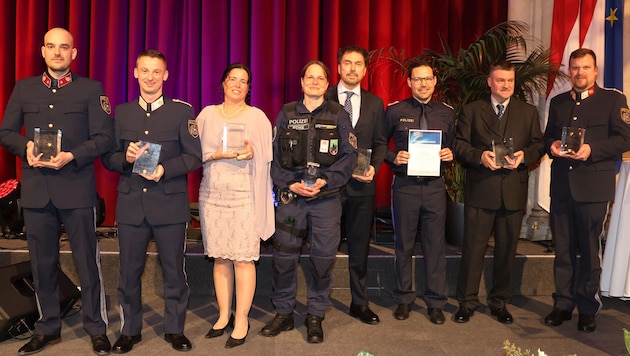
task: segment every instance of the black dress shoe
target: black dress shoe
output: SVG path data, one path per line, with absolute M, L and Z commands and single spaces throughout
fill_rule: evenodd
M 505 307 L 500 308 L 492 309 L 491 308 L 491 313 L 492 315 L 497 317 L 497 319 L 500 323 L 507 324 L 511 324 L 513 321 L 513 317 Z
M 261 336 L 270 337 L 277 336 L 280 332 L 284 331 L 288 331 L 294 329 L 294 324 L 293 313 L 287 314 L 283 314 L 277 313 L 274 317 L 268 324 L 263 327 L 259 333 Z
M 411 309 L 412 304 L 408 304 L 402 303 L 403 304 L 399 304 L 395 312 L 394 313 L 394 317 L 399 320 L 404 320 L 409 318 L 409 316 Z
M 323 318 L 311 314 L 307 314 L 305 321 L 305 325 L 307 328 L 307 343 L 319 343 L 323 342 L 324 338 L 322 326 L 322 322 Z
M 141 335 L 127 336 L 129 335 L 121 335 L 118 339 L 114 344 L 112 348 L 112 352 L 119 354 L 127 353 L 132 350 L 133 346 L 141 341 L 142 339 Z
M 27 343 L 18 350 L 18 355 L 28 355 L 36 353 L 42 351 L 45 347 L 49 345 L 53 345 L 58 343 L 62 340 L 59 335 L 44 335 L 34 334 L 28 343 Z
M 230 336 L 226 342 L 225 347 L 227 349 L 239 346 L 243 344 L 244 344 L 246 338 L 251 326 L 248 321 L 248 326 L 246 335 L 244 337 L 240 339 L 237 339 L 233 338 L 230 334 Z
M 454 321 L 458 323 L 465 323 L 469 321 L 470 317 L 474 315 L 474 310 L 471 309 L 460 305 L 459 309 L 454 315 Z
M 109 340 L 106 335 L 107 334 L 102 334 L 100 335 L 90 336 L 90 337 L 92 344 L 94 353 L 98 355 L 106 355 L 110 353 L 111 349 L 111 345 Z
M 585 332 L 591 332 L 595 331 L 596 327 L 596 325 L 595 316 L 584 314 L 579 314 L 578 325 L 578 331 Z
M 572 313 L 571 311 L 558 308 L 553 308 L 552 312 L 545 317 L 544 321 L 546 325 L 553 326 L 557 326 L 561 325 L 565 321 L 569 321 L 572 317 Z
M 445 317 L 441 309 L 437 308 L 428 308 L 428 311 L 429 319 L 432 323 L 437 324 L 439 325 L 444 323 L 445 321 Z
M 164 335 L 164 340 L 171 343 L 172 348 L 178 351 L 186 352 L 191 350 L 192 346 L 191 342 L 187 339 L 185 335 L 181 333 L 175 334 L 168 334 L 168 333 Z
M 227 327 L 233 328 L 234 326 L 235 318 L 233 314 L 230 317 L 228 322 L 224 328 L 218 329 L 211 328 L 205 336 L 205 338 L 213 338 L 218 337 L 223 335 Z
M 351 304 L 350 307 L 349 315 L 353 317 L 357 318 L 362 322 L 368 324 L 378 324 L 380 321 L 379 317 L 366 305 L 357 305 Z

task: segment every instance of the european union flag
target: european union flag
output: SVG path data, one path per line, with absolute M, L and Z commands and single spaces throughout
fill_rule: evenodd
M 606 0 L 605 23 L 605 44 L 604 67 L 604 87 L 611 88 L 616 88 L 623 91 L 623 20 L 624 16 L 623 5 L 624 0 Z

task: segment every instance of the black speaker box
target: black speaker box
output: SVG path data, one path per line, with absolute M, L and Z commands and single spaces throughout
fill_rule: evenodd
M 7 340 L 27 331 L 26 325 L 32 330 L 36 321 L 40 318 L 36 302 L 31 266 L 29 261 L 0 267 L 0 341 Z M 60 267 L 58 273 L 61 315 L 64 316 L 71 310 L 80 297 L 80 291 L 74 283 L 67 277 Z

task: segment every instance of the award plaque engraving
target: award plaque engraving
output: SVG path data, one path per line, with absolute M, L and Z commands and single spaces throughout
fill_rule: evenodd
M 560 152 L 570 155 L 576 154 L 580 147 L 584 142 L 585 130 L 587 129 L 576 127 L 563 127 L 562 130 L 561 143 Z
M 307 165 L 307 170 L 303 180 L 304 180 L 304 186 L 309 187 L 313 187 L 318 177 L 318 170 L 319 164 L 312 162 L 308 162 Z
M 40 158 L 41 161 L 49 162 L 51 158 L 56 156 L 60 153 L 61 147 L 62 130 L 52 130 L 46 129 L 34 128 L 34 155 L 37 156 L 41 153 L 42 155 Z
M 161 148 L 161 144 L 152 143 L 144 141 L 140 141 L 140 148 L 137 153 L 134 163 L 132 171 L 133 173 L 142 174 L 146 174 L 150 175 L 154 173 L 156 168 L 158 164 Z
M 510 137 L 502 143 L 497 143 L 492 139 L 492 144 L 493 152 L 495 156 L 495 165 L 501 167 L 508 165 L 508 163 L 505 157 L 507 156 L 514 160 L 513 138 Z
M 354 169 L 353 175 L 365 176 L 368 172 L 370 168 L 372 149 L 369 148 L 365 149 L 357 149 L 358 155 L 357 164 Z
M 245 148 L 244 143 L 246 136 L 246 124 L 229 123 L 225 123 L 223 133 L 223 153 L 237 153 Z

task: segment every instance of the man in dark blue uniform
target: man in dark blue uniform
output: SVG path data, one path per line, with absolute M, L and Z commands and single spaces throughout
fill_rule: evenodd
M 111 149 L 113 141 L 113 129 L 109 99 L 105 96 L 101 83 L 75 75 L 69 68 L 77 54 L 72 35 L 65 29 L 53 28 L 44 35 L 42 54 L 48 68 L 42 75 L 21 80 L 16 85 L 9 100 L 0 129 L 0 142 L 6 149 L 22 159 L 21 203 L 23 208 L 36 295 L 40 317 L 35 326 L 35 333 L 29 342 L 18 351 L 21 356 L 38 352 L 48 345 L 60 342 L 61 321 L 58 282 L 58 273 L 60 225 L 63 224 L 71 244 L 73 255 L 80 277 L 83 320 L 84 328 L 91 338 L 94 353 L 107 355 L 111 348 L 106 333 L 108 321 L 100 265 L 100 258 L 95 229 L 96 186 L 93 161 Z M 34 153 L 34 128 L 45 130 L 61 130 L 62 138 L 58 153 Z M 26 136 L 20 135 L 23 127 Z
M 428 62 L 414 61 L 409 65 L 407 82 L 412 91 L 412 97 L 388 107 L 386 114 L 386 132 L 394 141 L 394 150 L 388 150 L 385 160 L 392 168 L 395 174 L 392 190 L 392 211 L 395 239 L 395 268 L 396 288 L 393 295 L 398 305 L 394 315 L 397 320 L 407 319 L 417 294 L 413 289 L 412 259 L 418 227 L 420 225 L 421 243 L 426 274 L 426 283 L 424 295 L 430 321 L 435 324 L 444 324 L 445 318 L 442 309 L 447 305 L 446 288 L 445 234 L 446 202 L 446 192 L 443 176 L 408 176 L 408 163 L 411 156 L 408 150 L 409 129 L 434 130 L 441 130 L 441 148 L 438 155 L 426 158 L 448 163 L 454 159 L 450 146 L 454 139 L 455 119 L 453 109 L 445 104 L 431 99 L 438 81 L 433 69 Z
M 349 180 L 357 160 L 356 141 L 348 115 L 339 104 L 326 100 L 324 96 L 329 84 L 329 70 L 321 61 L 312 61 L 305 65 L 301 74 L 301 84 L 304 95 L 303 99 L 285 105 L 275 121 L 274 136 L 274 159 L 272 163 L 271 174 L 275 186 L 282 201 L 278 206 L 276 214 L 276 232 L 273 240 L 274 250 L 272 263 L 273 273 L 273 290 L 272 301 L 276 311 L 275 317 L 260 331 L 261 335 L 270 337 L 294 328 L 293 312 L 296 304 L 297 280 L 297 267 L 304 238 L 310 236 L 310 278 L 307 278 L 308 288 L 307 316 L 305 322 L 307 329 L 307 342 L 312 343 L 322 343 L 324 337 L 321 323 L 330 304 L 329 296 L 332 288 L 332 278 L 331 271 L 340 241 L 340 219 L 341 215 L 340 190 Z
M 599 289 L 601 272 L 601 246 L 600 239 L 604 226 L 609 201 L 614 200 L 615 188 L 615 166 L 623 152 L 630 150 L 630 113 L 625 95 L 615 90 L 602 89 L 596 83 L 598 73 L 595 54 L 591 49 L 582 48 L 571 52 L 568 71 L 573 89 L 551 99 L 549 111 L 549 119 L 544 136 L 545 150 L 553 159 L 551 169 L 551 204 L 550 219 L 555 248 L 554 270 L 556 290 L 553 295 L 554 309 L 544 320 L 547 325 L 556 326 L 571 319 L 573 309 L 577 306 L 579 316 L 577 328 L 583 332 L 593 332 L 596 327 L 595 318 L 602 306 Z M 586 129 L 583 139 L 584 143 L 572 155 L 561 150 L 563 127 Z
M 362 89 L 360 85 L 367 71 L 367 50 L 357 46 L 349 46 L 339 49 L 338 56 L 338 71 L 341 79 L 338 85 L 328 90 L 327 97 L 332 101 L 344 103 L 344 109 L 348 112 L 357 137 L 359 150 L 371 149 L 371 160 L 367 171 L 354 174 L 343 190 L 342 201 L 346 240 L 348 251 L 348 262 L 352 300 L 349 313 L 363 322 L 369 324 L 377 324 L 381 320 L 369 307 L 367 284 L 367 265 L 370 241 L 372 236 L 372 224 L 374 213 L 374 201 L 376 189 L 375 177 L 383 161 L 387 148 L 387 141 L 385 134 L 384 106 L 382 100 L 368 91 Z
M 145 266 L 147 245 L 152 237 L 156 241 L 164 280 L 164 338 L 176 351 L 190 351 L 193 345 L 183 334 L 189 291 L 184 268 L 186 226 L 190 218 L 187 184 L 187 173 L 201 167 L 201 148 L 193 109 L 188 103 L 164 97 L 162 91 L 163 83 L 168 78 L 167 63 L 162 53 L 149 49 L 138 56 L 134 73 L 140 87 L 140 96 L 137 100 L 117 106 L 115 110 L 115 149 L 103 158 L 103 163 L 108 169 L 121 173 L 118 188 L 116 219 L 118 226 L 120 254 L 120 268 L 118 292 L 121 314 L 121 334 L 113 347 L 114 353 L 125 353 L 131 350 L 135 344 L 141 341 L 142 320 L 141 277 Z M 134 164 L 145 148 L 147 143 L 161 146 L 155 171 L 134 173 Z

